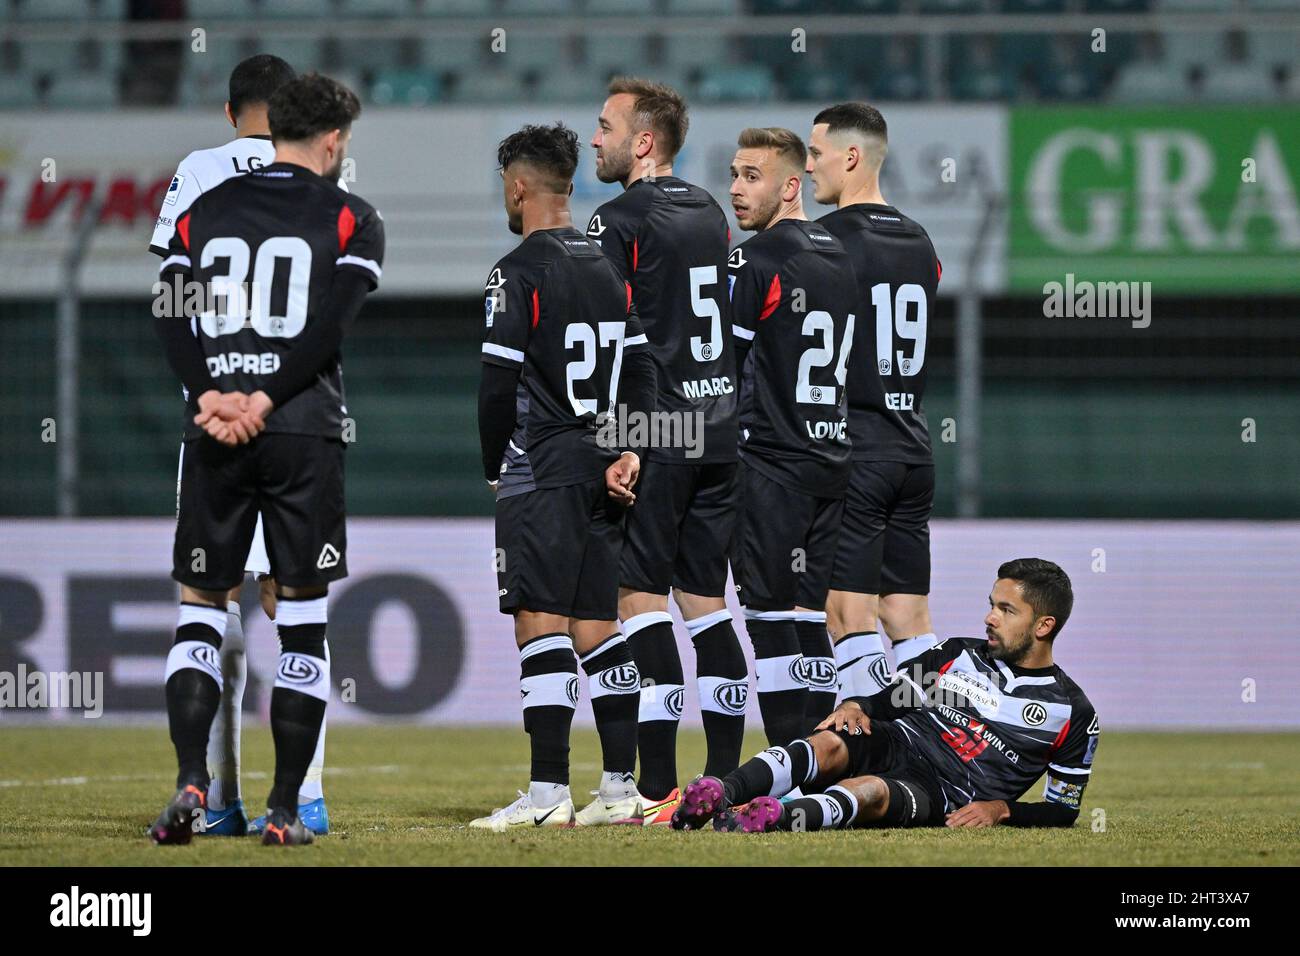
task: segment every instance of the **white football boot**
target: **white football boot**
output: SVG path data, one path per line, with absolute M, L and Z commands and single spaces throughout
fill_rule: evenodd
M 552 807 L 540 808 L 534 807 L 528 793 L 519 790 L 518 799 L 507 807 L 496 810 L 490 815 L 472 820 L 469 824 L 470 828 L 484 829 L 499 833 L 523 828 L 558 827 L 565 828 L 574 826 L 575 815 L 573 803 L 566 790 L 566 797 Z
M 619 793 L 607 795 L 598 790 L 591 792 L 596 798 L 575 815 L 575 826 L 624 825 L 642 826 L 644 819 L 642 799 L 634 788 L 630 794 Z

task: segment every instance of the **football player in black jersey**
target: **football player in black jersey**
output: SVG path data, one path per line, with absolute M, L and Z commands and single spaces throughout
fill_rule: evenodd
M 814 119 L 808 162 L 817 202 L 839 207 L 817 221 L 843 243 L 851 258 L 858 284 L 858 318 L 849 387 L 849 423 L 853 463 L 827 606 L 827 627 L 834 642 L 842 697 L 872 694 L 889 681 L 881 631 L 891 639 L 898 666 L 935 644 L 929 611 L 930 571 L 929 525 L 934 489 L 934 464 L 922 400 L 927 372 L 927 331 L 942 267 L 925 229 L 883 201 L 878 178 L 887 150 L 887 127 L 878 110 L 865 104 L 847 103 L 822 110 Z
M 759 702 L 769 743 L 776 745 L 810 730 L 835 708 L 836 674 L 823 614 L 850 467 L 845 384 L 853 338 L 856 284 L 846 251 L 830 233 L 804 216 L 801 189 L 807 150 L 797 134 L 781 128 L 752 128 L 742 131 L 731 167 L 731 201 L 740 227 L 757 234 L 734 249 L 729 262 L 733 329 L 740 380 L 740 514 L 732 551 L 732 571 L 755 653 Z
M 489 273 L 478 417 L 485 477 L 496 492 L 496 558 L 501 612 L 511 614 L 520 655 L 524 724 L 531 741 L 531 786 L 514 803 L 471 822 L 470 826 L 502 833 L 517 827 L 642 824 L 642 805 L 634 780 L 640 676 L 616 620 L 624 508 L 637 500 L 638 448 L 619 444 L 616 418 L 646 414 L 653 408 L 654 368 L 627 283 L 594 242 L 573 227 L 568 203 L 579 155 L 576 133 L 560 126 L 527 126 L 501 142 L 498 154 L 509 226 L 524 239 Z M 586 673 L 603 754 L 603 771 L 596 800 L 576 814 L 569 790 L 569 731 L 579 692 L 578 663 Z
M 671 590 L 695 647 L 697 682 L 708 749 L 707 766 L 722 774 L 739 762 L 747 691 L 746 666 L 725 602 L 728 547 L 735 519 L 737 393 L 728 297 L 725 289 L 729 234 L 725 214 L 708 192 L 673 175 L 673 161 L 684 141 L 688 123 L 685 103 L 677 92 L 664 85 L 633 78 L 614 79 L 592 140 L 600 180 L 621 183 L 625 192 L 598 208 L 586 230 L 628 281 L 657 366 L 658 392 L 651 445 L 642 471 L 640 500 L 629 514 L 622 568 L 619 614 L 646 687 L 640 710 L 641 789 L 648 824 L 667 825 L 679 796 L 675 749 L 684 693 L 684 676 L 667 603 Z
M 748 832 L 865 827 L 1073 826 L 1091 773 L 1100 733 L 1097 715 L 1085 694 L 1053 660 L 1053 645 L 1073 606 L 1070 578 L 1053 562 L 1032 558 L 1007 561 L 998 570 L 985 620 L 986 639 L 958 638 L 945 640 L 919 655 L 880 692 L 846 699 L 810 736 L 763 752 L 723 780 L 705 777 L 687 786 L 674 826 L 698 830 L 712 817 L 716 830 Z M 1019 802 L 1033 783 L 1045 774 L 1043 802 Z M 782 804 L 777 798 L 800 786 L 809 794 Z
M 262 842 L 281 845 L 312 842 L 297 812 L 299 790 L 317 742 L 331 686 L 326 634 L 328 584 L 347 575 L 343 481 L 345 404 L 339 354 L 341 340 L 380 278 L 384 247 L 383 223 L 373 206 L 336 185 L 360 103 L 352 92 L 329 78 L 310 73 L 284 84 L 270 99 L 268 114 L 276 161 L 198 195 L 178 222 L 160 271 L 164 280 L 194 281 L 207 293 L 192 334 L 189 315 L 160 308 L 156 326 L 171 366 L 189 391 L 172 576 L 182 585 L 179 623 L 166 668 L 166 695 L 171 735 L 179 759 L 178 792 L 149 831 L 158 843 L 186 843 L 203 814 L 208 775 L 204 751 L 221 694 L 220 648 L 228 589 L 240 581 L 260 508 L 272 572 L 277 584 L 277 622 L 281 651 L 270 711 L 277 762 Z

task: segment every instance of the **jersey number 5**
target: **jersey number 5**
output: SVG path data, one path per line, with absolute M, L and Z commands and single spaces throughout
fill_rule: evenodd
M 210 274 L 210 296 L 214 307 L 201 312 L 200 325 L 204 333 L 212 338 L 241 331 L 247 318 L 255 332 L 264 337 L 293 338 L 301 332 L 306 322 L 312 251 L 305 239 L 293 236 L 275 236 L 264 240 L 259 247 L 252 271 L 251 290 L 245 284 L 249 278 L 250 248 L 245 240 L 235 237 L 214 237 L 205 244 L 200 255 L 200 267 L 207 272 L 220 258 L 229 261 L 225 274 Z M 289 261 L 284 315 L 272 315 L 272 295 L 278 261 Z M 215 309 L 217 299 L 224 299 L 224 311 Z
M 697 317 L 710 319 L 710 339 L 706 342 L 699 336 L 692 336 L 690 342 L 693 357 L 700 362 L 711 362 L 721 357 L 724 345 L 722 323 L 719 305 L 713 297 L 701 294 L 703 286 L 717 284 L 717 266 L 692 267 L 689 271 L 690 290 L 692 310 Z
M 890 376 L 896 369 L 904 377 L 918 375 L 924 363 L 927 325 L 927 304 L 924 289 L 919 285 L 911 283 L 900 285 L 891 300 L 889 283 L 878 283 L 871 288 L 872 304 L 876 311 L 876 341 L 880 376 Z M 905 357 L 903 351 L 894 349 L 894 333 L 901 339 L 914 341 L 913 355 Z M 916 317 L 911 319 L 909 305 L 916 305 Z

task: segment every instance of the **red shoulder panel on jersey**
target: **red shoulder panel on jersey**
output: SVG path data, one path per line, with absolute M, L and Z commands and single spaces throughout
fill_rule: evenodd
M 630 313 L 632 308 L 632 287 L 625 281 L 627 305 L 627 312 Z
M 1070 726 L 1071 720 L 1067 719 L 1053 743 L 1051 749 L 1053 753 L 1060 748 L 1064 742 Z
M 536 328 L 539 322 L 540 315 L 539 296 L 538 290 L 534 289 L 532 293 L 531 305 L 532 315 L 531 327 Z
M 772 282 L 769 287 L 765 300 L 763 309 L 759 316 L 760 321 L 765 319 L 771 315 L 780 303 L 782 291 L 779 274 L 773 276 Z
M 635 238 L 632 253 L 632 270 L 634 273 L 637 269 L 638 257 L 638 242 Z
M 936 258 L 937 281 L 941 281 L 942 275 L 942 266 L 941 261 Z
M 942 675 L 946 673 L 955 661 L 955 657 L 953 660 L 950 660 L 941 666 L 938 672 L 939 675 Z
M 344 252 L 348 243 L 356 228 L 356 222 L 355 215 L 345 203 L 340 210 L 337 222 L 340 255 Z
M 190 252 L 190 214 L 188 211 L 176 222 L 176 230 L 179 235 L 186 250 Z

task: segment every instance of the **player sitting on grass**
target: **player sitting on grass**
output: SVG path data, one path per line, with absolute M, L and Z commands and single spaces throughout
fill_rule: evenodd
M 983 827 L 1004 823 L 1015 826 L 1072 826 L 1078 815 L 1081 796 L 1089 778 L 1099 736 L 1097 714 L 1080 688 L 1052 660 L 1053 641 L 1070 614 L 1074 597 L 1066 573 L 1049 561 L 1032 558 L 1009 561 L 999 568 L 985 621 L 987 640 L 952 638 L 924 652 L 884 690 L 870 697 L 848 698 L 809 737 L 767 750 L 722 779 L 704 776 L 688 786 L 671 825 L 678 829 L 699 829 L 712 818 L 715 830 L 748 832 L 915 826 Z M 1045 802 L 1016 802 L 1046 770 Z M 797 787 L 809 794 L 783 804 L 777 799 Z

